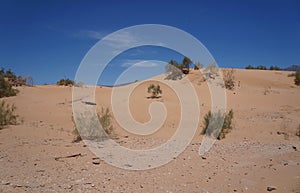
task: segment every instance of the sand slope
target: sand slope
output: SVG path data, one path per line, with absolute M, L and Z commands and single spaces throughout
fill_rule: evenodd
M 19 88 L 20 92 L 17 96 L 2 99 L 17 106 L 17 113 L 23 118 L 23 123 L 0 130 L 0 192 L 158 192 L 267 192 L 267 186 L 276 186 L 275 192 L 300 192 L 300 150 L 299 137 L 295 136 L 296 129 L 300 123 L 300 88 L 294 85 L 293 78 L 286 76 L 291 72 L 246 70 L 236 70 L 235 74 L 237 86 L 233 91 L 226 91 L 228 108 L 234 110 L 234 129 L 222 141 L 217 141 L 211 150 L 203 157 L 198 156 L 198 150 L 202 138 L 199 134 L 202 128 L 203 116 L 210 108 L 210 96 L 208 88 L 205 82 L 199 82 L 201 75 L 199 71 L 192 71 L 188 77 L 193 84 L 199 98 L 200 116 L 199 128 L 192 142 L 184 152 L 168 164 L 155 169 L 144 171 L 128 171 L 113 167 L 102 161 L 97 164 L 92 163 L 94 156 L 83 143 L 72 143 L 74 126 L 72 120 L 72 89 L 68 87 L 47 86 L 25 87 Z M 168 111 L 167 119 L 160 131 L 151 135 L 142 137 L 128 133 L 120 128 L 117 122 L 113 121 L 117 137 L 117 142 L 124 146 L 137 149 L 153 147 L 165 142 L 175 131 L 179 123 L 180 111 L 179 100 L 174 92 L 165 85 L 161 84 L 163 92 L 162 97 L 157 99 L 148 99 L 147 86 L 153 81 L 146 81 L 136 87 L 130 98 L 130 109 L 133 116 L 139 122 L 147 122 L 150 118 L 148 107 L 152 101 L 162 102 Z M 111 88 L 99 87 L 96 92 L 97 108 L 110 107 Z M 71 155 L 78 155 L 74 157 L 65 157 Z

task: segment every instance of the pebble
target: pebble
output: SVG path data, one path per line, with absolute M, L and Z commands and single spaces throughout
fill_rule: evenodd
M 267 191 L 272 191 L 278 189 L 274 186 L 268 186 L 267 189 Z
M 92 163 L 96 165 L 99 165 L 100 163 L 100 159 L 98 158 L 93 158 L 93 159 Z

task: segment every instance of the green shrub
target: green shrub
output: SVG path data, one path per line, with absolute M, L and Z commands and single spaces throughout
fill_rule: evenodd
M 149 93 L 153 94 L 151 96 L 151 98 L 157 98 L 158 94 L 162 94 L 162 90 L 160 89 L 160 85 L 154 86 L 156 85 L 153 84 L 149 85 L 148 89 L 148 93 Z
M 62 86 L 73 86 L 75 83 L 73 80 L 67 79 L 61 79 L 55 84 Z
M 17 79 L 16 75 L 9 69 L 10 70 L 4 71 L 6 70 L 2 67 L 0 71 L 0 98 L 4 97 L 15 96 L 18 92 L 19 91 L 15 89 L 14 90 L 12 86 L 17 82 L 15 81 L 23 77 L 18 77 L 18 79 Z
M 212 114 L 210 110 L 204 117 L 204 121 L 203 122 L 204 126 L 201 134 L 206 134 L 209 136 L 215 137 L 216 138 L 220 140 L 221 139 L 225 138 L 225 135 L 231 131 L 233 127 L 232 125 L 233 113 L 234 115 L 232 108 L 227 114 L 223 115 L 219 112 L 214 114 Z M 222 120 L 223 122 L 223 124 L 220 131 L 218 130 L 217 129 L 220 124 L 222 124 Z
M 12 88 L 12 85 L 8 84 L 10 83 L 8 82 L 3 78 L 5 77 L 0 77 L 0 98 L 4 97 L 15 96 L 16 96 L 16 95 L 18 92 L 18 90 Z
M 294 81 L 296 85 L 300 85 L 300 71 L 298 71 L 295 73 L 295 77 Z
M 17 123 L 18 115 L 15 114 L 15 112 L 16 108 L 14 104 L 12 105 L 7 104 L 5 101 L 1 101 L 0 104 L 0 129 L 7 125 L 16 125 Z

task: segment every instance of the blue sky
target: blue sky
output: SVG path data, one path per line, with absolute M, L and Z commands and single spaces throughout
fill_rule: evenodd
M 73 79 L 80 62 L 91 47 L 108 34 L 125 27 L 141 24 L 160 24 L 174 26 L 191 34 L 201 41 L 215 58 L 219 66 L 243 68 L 247 65 L 276 65 L 286 67 L 295 64 L 300 65 L 300 1 L 295 0 L 279 1 L 274 0 L 266 1 L 170 1 L 84 1 L 77 0 L 51 1 L 25 0 L 27 1 L 0 0 L 0 67 L 10 68 L 18 74 L 24 76 L 31 75 L 36 84 L 55 83 L 58 79 L 66 77 Z M 132 61 L 141 62 L 141 56 L 148 59 L 168 61 L 173 58 L 181 60 L 177 53 L 155 47 L 147 47 L 129 51 L 113 61 L 111 66 L 118 65 L 123 68 Z M 115 68 L 107 68 L 108 79 L 102 76 L 103 84 L 109 84 L 120 71 Z M 133 53 L 139 53 L 142 49 L 144 53 L 135 58 Z

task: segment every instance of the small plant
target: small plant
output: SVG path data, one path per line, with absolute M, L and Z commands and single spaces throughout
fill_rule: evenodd
M 229 69 L 231 70 L 226 70 L 224 75 L 224 79 L 225 87 L 226 89 L 233 90 L 235 85 L 234 82 L 235 78 L 234 73 L 234 69 Z
M 67 78 L 68 79 L 61 79 L 55 84 L 62 86 L 72 86 L 76 83 L 74 81 Z
M 269 86 L 270 87 L 265 87 L 264 90 L 263 94 L 264 92 L 264 95 L 270 94 L 268 93 L 271 93 L 271 87 Z
M 150 85 L 149 85 L 148 89 L 148 93 L 151 93 L 151 95 L 152 93 L 151 98 L 158 98 L 156 97 L 160 94 L 162 94 L 162 89 L 161 91 L 160 85 L 154 86 L 156 85 L 152 84 Z
M 111 124 L 111 120 L 112 116 L 110 112 L 109 108 L 104 109 L 102 106 L 100 115 L 98 115 L 99 120 L 103 128 L 108 135 L 114 134 L 113 133 L 114 129 L 112 125 Z
M 204 127 L 201 133 L 201 134 L 205 134 L 205 133 L 210 136 L 212 136 L 220 140 L 221 139 L 225 138 L 225 135 L 231 131 L 233 127 L 232 126 L 233 112 L 232 108 L 227 114 L 223 115 L 220 112 L 212 114 L 210 110 L 204 117 L 204 123 L 203 121 Z M 220 131 L 216 129 L 221 125 L 223 121 L 223 124 Z
M 15 114 L 15 112 L 16 108 L 14 104 L 12 105 L 7 104 L 5 101 L 1 101 L 0 104 L 0 129 L 7 125 L 16 125 L 17 123 L 18 115 Z
M 296 85 L 300 85 L 300 71 L 298 71 L 295 73 L 295 77 L 294 81 Z

